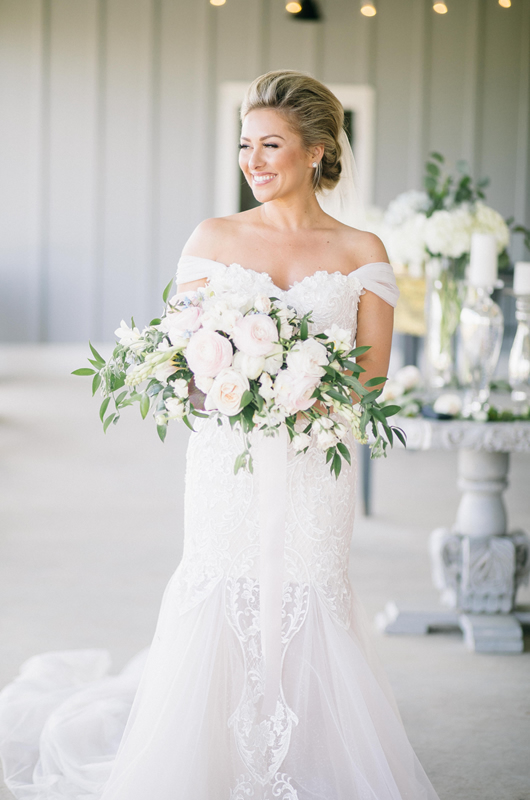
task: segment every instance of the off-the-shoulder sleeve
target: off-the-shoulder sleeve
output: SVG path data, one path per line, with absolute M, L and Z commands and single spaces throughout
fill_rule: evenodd
M 358 278 L 364 289 L 372 292 L 389 304 L 395 308 L 399 295 L 399 291 L 391 265 L 385 262 L 374 262 L 362 266 L 350 274 Z
M 219 262 L 210 259 L 194 256 L 182 256 L 179 261 L 177 267 L 176 278 L 177 284 L 182 284 L 210 277 L 220 265 Z

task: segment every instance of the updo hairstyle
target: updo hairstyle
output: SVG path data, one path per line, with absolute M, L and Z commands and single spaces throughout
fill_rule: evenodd
M 331 189 L 339 182 L 341 171 L 341 147 L 338 140 L 344 121 L 344 111 L 342 105 L 332 92 L 320 82 L 306 74 L 290 70 L 270 71 L 255 79 L 247 91 L 241 107 L 241 120 L 251 111 L 258 109 L 274 109 L 284 116 L 294 131 L 300 135 L 304 148 L 308 150 L 317 145 L 324 145 L 324 152 L 319 167 L 315 169 L 313 183 L 315 191 Z

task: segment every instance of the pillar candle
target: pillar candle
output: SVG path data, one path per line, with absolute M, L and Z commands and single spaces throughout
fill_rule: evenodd
M 476 287 L 493 287 L 497 279 L 497 271 L 498 263 L 496 239 L 492 234 L 476 233 L 472 233 L 471 244 L 469 275 L 469 284 Z
M 513 287 L 515 295 L 530 295 L 530 262 L 516 262 L 514 272 L 514 283 Z

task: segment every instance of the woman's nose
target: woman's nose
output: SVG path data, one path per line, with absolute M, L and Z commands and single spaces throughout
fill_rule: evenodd
M 257 169 L 263 165 L 263 154 L 261 148 L 257 147 L 252 150 L 249 160 L 249 169 Z

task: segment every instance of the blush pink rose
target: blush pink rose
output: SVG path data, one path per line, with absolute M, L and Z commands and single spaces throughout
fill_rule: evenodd
M 309 409 L 316 402 L 316 398 L 312 397 L 313 392 L 319 382 L 318 378 L 310 376 L 301 376 L 287 369 L 279 372 L 275 380 L 274 387 L 274 392 L 276 403 L 284 408 L 289 415 Z
M 202 329 L 192 335 L 186 350 L 186 359 L 191 370 L 196 375 L 202 377 L 214 377 L 231 365 L 233 357 L 233 350 L 230 341 L 225 337 L 214 331 Z
M 249 381 L 242 373 L 235 369 L 231 368 L 227 368 L 218 374 L 213 382 L 212 386 L 206 397 L 205 404 L 205 410 L 217 410 L 228 416 L 233 416 L 239 413 L 241 409 L 241 404 L 244 393 L 249 389 Z
M 233 340 L 237 348 L 247 355 L 256 357 L 261 356 L 266 356 L 270 353 L 278 339 L 278 333 L 276 325 L 270 317 L 264 314 L 252 314 L 244 317 L 237 322 L 233 330 L 232 335 Z
M 194 332 L 201 326 L 202 309 L 194 306 L 189 306 L 181 311 L 169 313 L 163 322 L 164 326 L 174 331 L 183 332 L 187 331 Z

